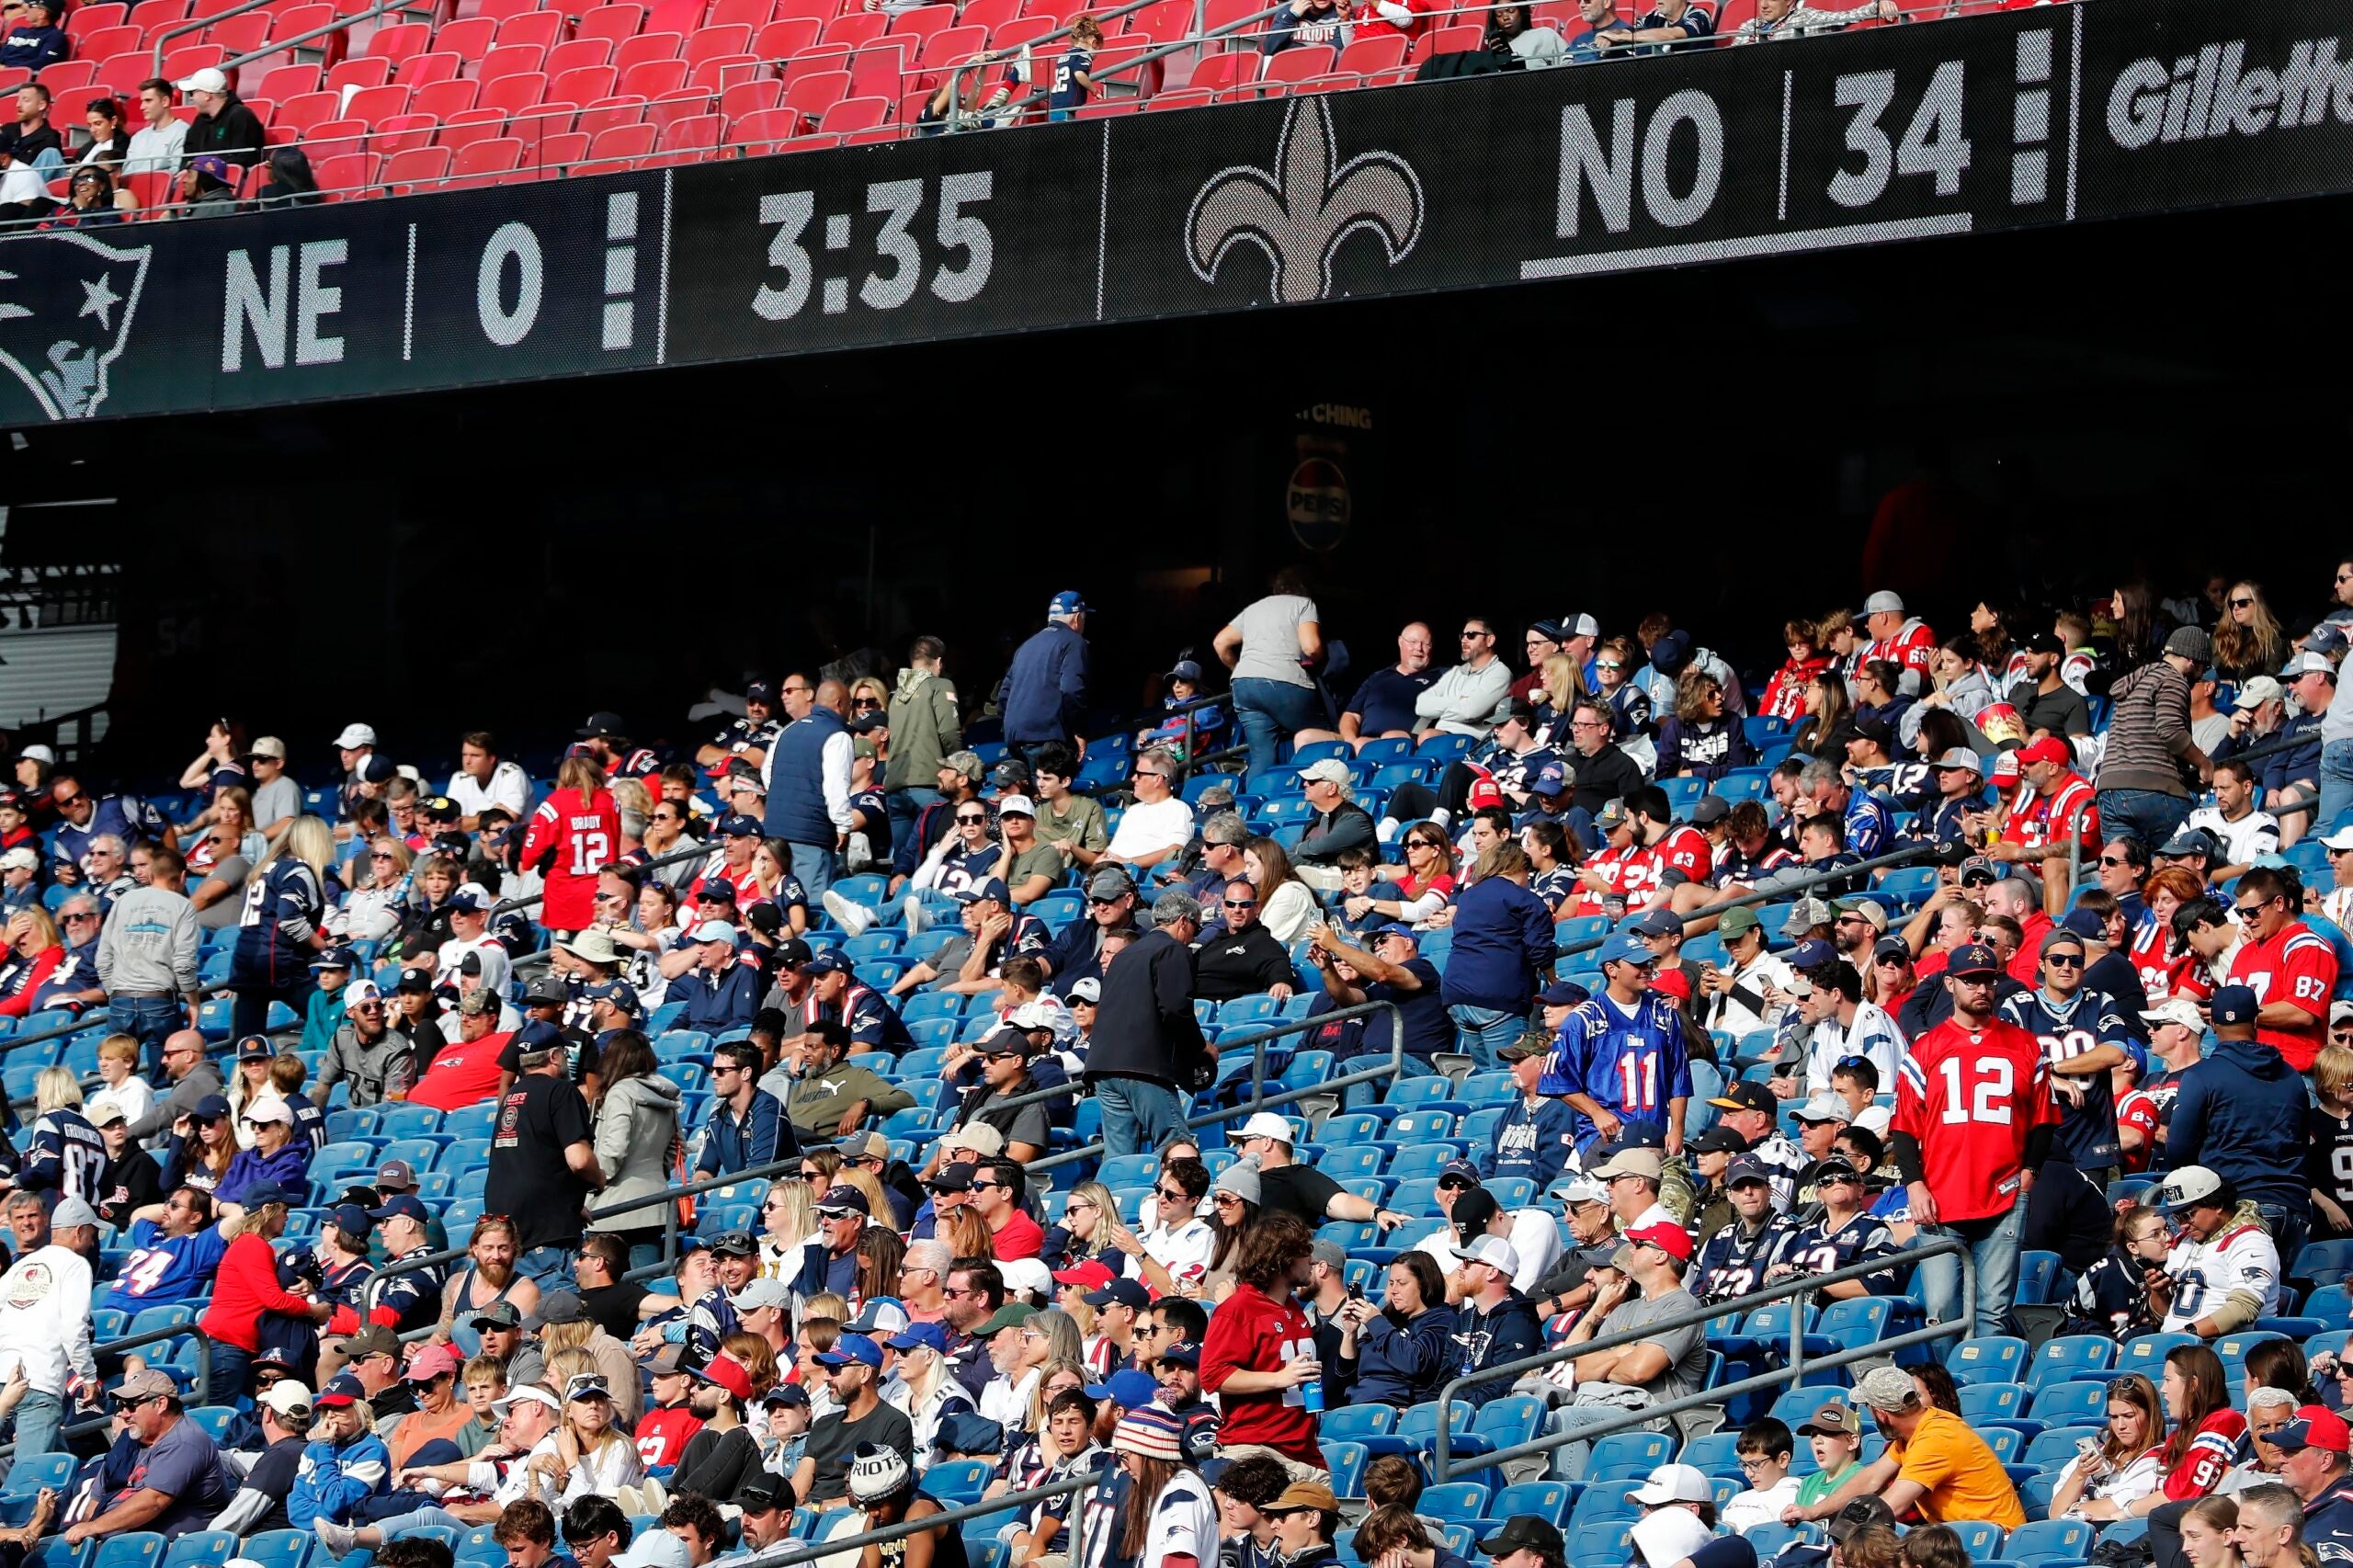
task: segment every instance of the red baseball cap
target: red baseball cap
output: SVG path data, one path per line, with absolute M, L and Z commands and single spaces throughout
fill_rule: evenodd
M 2070 767 L 2075 760 L 2073 751 L 2066 741 L 2055 736 L 2047 736 L 2018 749 L 2017 755 L 2020 765 L 2036 764 L 2053 764 Z
M 2353 1432 L 2340 1415 L 2316 1404 L 2298 1407 L 2294 1419 L 2273 1434 L 2269 1440 L 2276 1446 L 2289 1452 L 2312 1447 L 2344 1455 L 2353 1449 Z
M 1682 1262 L 1688 1263 L 1693 1256 L 1693 1242 L 1689 1233 L 1677 1225 L 1655 1223 L 1625 1233 L 1630 1243 L 1653 1244 L 1669 1253 Z
M 1099 1290 L 1110 1285 L 1117 1277 L 1109 1267 L 1098 1259 L 1089 1258 L 1073 1267 L 1053 1272 L 1052 1278 L 1059 1284 L 1083 1286 L 1089 1290 Z

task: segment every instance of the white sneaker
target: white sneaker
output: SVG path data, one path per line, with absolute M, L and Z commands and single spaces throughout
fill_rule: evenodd
M 335 1557 L 349 1556 L 357 1548 L 358 1528 L 320 1518 L 314 1520 L 314 1528 L 321 1540 Z
M 822 903 L 824 909 L 848 935 L 854 937 L 863 934 L 875 919 L 873 912 L 830 887 L 823 894 Z
M 919 935 L 928 929 L 931 924 L 931 916 L 920 895 L 909 892 L 903 904 L 907 929 L 910 935 Z

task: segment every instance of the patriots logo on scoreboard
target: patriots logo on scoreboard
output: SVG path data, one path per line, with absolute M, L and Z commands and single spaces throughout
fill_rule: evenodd
M 151 256 L 151 245 L 118 247 L 76 232 L 63 232 L 0 247 L 0 363 L 25 386 L 51 421 L 84 418 L 95 414 L 108 394 L 109 369 L 126 347 Z
M 1392 153 L 1375 149 L 1339 164 L 1330 108 L 1322 95 L 1290 99 L 1271 171 L 1250 165 L 1233 165 L 1211 177 L 1195 195 L 1186 223 L 1188 260 L 1200 280 L 1211 283 L 1225 255 L 1240 244 L 1255 244 L 1271 263 L 1273 297 L 1284 303 L 1313 301 L 1331 293 L 1334 255 L 1351 234 L 1369 231 L 1382 246 L 1387 264 L 1393 267 L 1412 250 L 1422 230 L 1425 205 L 1421 183 L 1409 163 Z

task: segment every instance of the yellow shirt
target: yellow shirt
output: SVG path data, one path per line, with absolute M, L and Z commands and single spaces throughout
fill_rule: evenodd
M 1899 1464 L 1898 1477 L 1922 1486 L 1926 1491 L 1918 1506 L 1923 1517 L 1932 1522 L 1983 1521 L 1997 1524 L 2006 1531 L 2022 1527 L 2028 1518 L 2006 1470 L 1991 1449 L 1960 1416 L 1931 1406 L 1907 1440 L 1892 1444 L 1891 1450 Z

